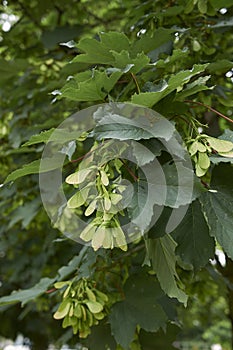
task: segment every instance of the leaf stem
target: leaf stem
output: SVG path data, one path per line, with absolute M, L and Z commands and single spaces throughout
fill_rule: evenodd
M 134 81 L 137 88 L 137 91 L 139 95 L 140 93 L 140 88 L 136 77 L 134 73 L 130 72 L 132 73 L 130 73 Z
M 126 162 L 124 160 L 120 159 L 121 161 L 122 162 L 129 173 L 133 178 L 135 182 L 139 180 L 139 179 L 134 173 L 128 166 Z
M 44 292 L 47 294 L 49 294 L 54 292 L 58 290 L 55 288 L 53 288 Z
M 79 158 L 72 160 L 69 161 L 72 163 L 74 163 L 79 161 L 83 159 L 87 156 L 93 152 L 93 150 L 88 152 L 82 156 L 79 157 Z
M 229 122 L 233 123 L 233 120 L 229 118 L 220 112 L 209 106 L 201 102 L 189 100 L 185 100 L 184 102 L 189 103 L 197 104 L 206 108 L 210 110 L 215 113 Z

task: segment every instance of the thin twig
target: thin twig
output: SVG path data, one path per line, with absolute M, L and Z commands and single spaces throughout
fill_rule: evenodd
M 79 158 L 72 160 L 69 161 L 72 163 L 74 163 L 84 159 L 84 158 L 92 153 L 93 153 L 94 150 L 88 152 L 82 156 L 79 157 Z
M 215 113 L 229 122 L 233 123 L 233 120 L 229 118 L 220 112 L 219 112 L 213 108 L 203 103 L 195 101 L 190 100 L 186 100 L 183 102 L 197 104 L 206 108 L 210 110 Z

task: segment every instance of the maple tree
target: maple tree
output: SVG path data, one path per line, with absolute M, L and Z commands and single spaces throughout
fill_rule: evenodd
M 1 33 L 1 76 L 0 87 L 2 99 L 0 129 L 2 140 L 0 146 L 1 156 L 1 265 L 2 295 L 0 299 L 1 311 L 5 321 L 0 332 L 6 337 L 14 338 L 19 331 L 32 340 L 34 349 L 46 349 L 49 342 L 73 345 L 80 344 L 91 349 L 172 349 L 180 324 L 177 311 L 185 304 L 187 313 L 194 297 L 201 298 L 201 292 L 194 289 L 197 282 L 201 286 L 206 278 L 212 279 L 212 283 L 224 284 L 229 303 L 229 317 L 233 324 L 232 261 L 233 257 L 232 220 L 233 197 L 232 182 L 233 168 L 232 95 L 232 24 L 233 0 L 201 0 L 151 1 L 114 1 L 107 5 L 104 1 L 40 2 L 35 0 L 29 3 L 22 0 L 2 3 L 2 29 L 9 22 L 10 30 Z M 226 255 L 226 267 L 221 265 L 215 253 L 220 247 Z M 59 197 L 61 187 L 66 199 Z M 216 265 L 210 263 L 215 257 Z M 73 216 L 80 219 L 77 224 Z

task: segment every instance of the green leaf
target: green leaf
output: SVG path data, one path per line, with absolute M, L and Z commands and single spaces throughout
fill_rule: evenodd
M 134 336 L 136 326 L 138 325 L 147 331 L 154 332 L 165 325 L 167 317 L 163 309 L 159 304 L 159 299 L 163 294 L 159 285 L 156 281 L 154 277 L 147 275 L 146 272 L 134 275 L 128 279 L 124 287 L 125 295 L 125 300 L 114 304 L 110 316 L 110 321 L 112 332 L 118 344 L 119 344 L 125 348 L 127 348 L 132 341 Z
M 150 259 L 152 263 L 152 267 L 155 272 L 160 283 L 161 287 L 168 296 L 172 298 L 176 298 L 182 303 L 187 304 L 188 297 L 182 290 L 178 288 L 176 280 L 179 280 L 176 270 L 176 265 L 177 259 L 175 254 L 175 250 L 177 245 L 170 235 L 168 234 L 160 238 L 154 239 L 149 239 L 146 241 L 147 249 L 147 256 L 146 260 Z
M 223 60 L 218 60 L 215 62 L 210 63 L 208 67 L 207 66 L 207 71 L 211 73 L 212 74 L 216 74 L 216 72 L 220 73 L 224 73 L 228 71 L 233 68 L 233 62 L 230 61 L 225 59 L 221 59 Z
M 9 296 L 5 296 L 0 298 L 0 305 L 12 304 L 16 303 L 21 302 L 22 306 L 23 306 L 27 303 L 35 299 L 46 292 L 51 285 L 55 282 L 55 279 L 49 278 L 42 278 L 38 283 L 31 288 L 23 290 L 13 291 Z
M 212 174 L 211 189 L 208 193 L 202 195 L 200 199 L 203 206 L 203 210 L 207 220 L 210 230 L 211 236 L 215 237 L 226 253 L 233 260 L 233 237 L 232 233 L 233 213 L 232 209 L 233 207 L 233 188 L 232 186 L 233 170 L 232 166 L 228 164 L 221 164 L 214 168 L 214 170 Z
M 156 103 L 169 94 L 173 91 L 177 90 L 177 89 L 182 87 L 185 84 L 189 82 L 192 77 L 202 72 L 207 68 L 208 64 L 204 64 L 206 65 L 194 65 L 192 69 L 190 70 L 182 71 L 176 74 L 171 76 L 167 83 L 166 87 L 162 87 L 160 91 L 152 92 L 147 92 L 143 93 L 135 94 L 132 96 L 131 101 L 136 104 L 148 107 L 153 107 Z
M 186 4 L 186 6 L 184 12 L 186 14 L 188 14 L 192 12 L 195 5 L 194 0 L 188 0 Z
M 71 273 L 77 269 L 78 263 L 83 259 L 83 255 L 87 252 L 87 247 L 84 247 L 82 251 L 80 252 L 79 256 L 75 256 L 70 262 L 68 266 L 65 266 L 59 269 L 57 277 L 52 279 L 53 278 L 43 278 L 35 285 L 31 288 L 12 292 L 11 295 L 2 297 L 0 299 L 0 305 L 4 305 L 13 304 L 20 302 L 21 302 L 23 307 L 26 303 L 27 303 L 35 299 L 46 292 L 51 285 L 58 279 L 62 280 L 67 277 Z
M 4 182 L 5 183 L 12 181 L 14 181 L 18 178 L 31 174 L 34 174 L 39 173 L 40 162 L 40 158 L 39 160 L 37 160 L 25 165 L 21 168 L 14 171 L 10 174 L 7 177 Z
M 169 207 L 176 208 L 190 203 L 200 195 L 204 190 L 198 178 L 194 175 L 193 170 L 179 162 L 171 163 L 167 163 L 163 165 L 163 169 L 166 179 L 166 188 L 164 189 L 167 193 L 165 205 Z
M 67 142 L 75 140 L 80 136 L 78 132 L 76 131 L 70 131 L 70 132 L 64 129 L 55 129 L 53 128 L 48 130 L 44 131 L 37 135 L 34 135 L 25 143 L 21 146 L 28 146 L 40 143 L 46 143 L 49 141 L 57 143 L 64 144 Z
M 137 73 L 148 64 L 150 60 L 148 56 L 146 56 L 143 52 L 138 54 L 137 54 L 136 58 L 131 58 L 128 51 L 124 50 L 119 53 L 112 50 L 111 51 L 113 56 L 115 60 L 114 63 L 114 67 L 120 68 L 121 69 L 125 69 L 127 66 L 132 65 L 130 69 L 130 71 L 134 73 L 135 74 Z
M 193 50 L 193 51 L 197 52 L 201 50 L 201 46 L 199 42 L 200 41 L 198 41 L 195 39 L 194 39 L 192 44 Z
M 98 116 L 99 120 L 97 125 L 94 130 L 94 134 L 98 139 L 107 138 L 111 138 L 121 140 L 137 140 L 155 138 L 162 138 L 168 141 L 172 137 L 175 130 L 174 125 L 161 116 L 157 112 L 150 113 L 151 120 L 147 120 L 147 118 L 142 115 L 138 118 L 133 115 L 134 119 L 127 118 L 121 115 L 110 112 L 108 114 L 104 109 L 101 111 L 98 110 Z M 130 106 L 128 113 L 133 112 L 134 105 Z M 147 111 L 145 108 L 144 115 Z
M 158 15 L 159 18 L 161 14 L 161 17 L 171 17 L 179 15 L 182 11 L 183 13 L 184 7 L 182 6 L 170 6 L 172 7 L 168 7 L 162 11 L 162 13 Z
M 69 143 L 64 145 L 61 150 L 60 152 L 63 154 L 67 155 L 67 156 L 70 162 L 72 158 L 72 156 L 74 153 L 76 149 L 76 142 L 74 141 L 70 141 Z
M 4 182 L 5 183 L 12 181 L 14 181 L 19 178 L 27 175 L 34 174 L 42 173 L 46 172 L 60 168 L 64 161 L 64 156 L 61 154 L 55 154 L 57 155 L 52 158 L 44 158 L 37 160 L 25 165 L 21 168 L 14 171 L 10 174 L 7 177 Z
M 162 205 L 164 200 L 164 196 L 160 191 L 160 183 L 157 187 L 155 186 L 151 187 L 151 183 L 149 187 L 147 181 L 141 180 L 134 184 L 134 193 L 130 204 L 127 209 L 132 222 L 139 228 L 142 233 L 144 233 L 150 228 L 152 218 L 155 213 L 159 215 L 161 208 L 157 205 L 156 207 L 156 203 L 158 200 L 160 205 Z M 162 202 L 161 201 L 162 198 Z
M 93 70 L 92 72 L 87 72 L 89 76 L 86 80 L 79 82 L 79 74 L 72 78 L 67 82 L 61 90 L 62 94 L 61 96 L 58 96 L 58 99 L 64 97 L 74 101 L 103 101 L 107 95 L 112 89 L 119 79 L 124 72 L 119 71 L 113 72 L 109 77 L 106 72 L 101 72 L 97 70 Z
M 211 156 L 210 159 L 211 163 L 215 164 L 224 163 L 231 163 L 232 165 L 233 161 L 233 157 L 228 158 L 227 156 L 226 158 L 222 156 Z
M 103 322 L 102 322 L 97 326 L 92 327 L 92 330 L 90 335 L 88 336 L 87 341 L 87 345 L 88 349 L 92 350 L 96 350 L 113 349 L 115 350 L 117 345 L 114 338 L 111 333 L 110 325 Z
M 218 96 L 217 98 L 221 105 L 228 107 L 233 107 L 233 94 L 227 94 L 229 95 L 225 95 L 224 98 L 222 98 Z
M 147 131 L 139 127 L 124 123 L 120 124 L 121 123 L 116 123 L 114 124 L 106 124 L 99 126 L 98 126 L 94 129 L 94 133 L 95 137 L 99 140 L 104 139 L 110 139 L 127 140 L 133 139 L 134 140 L 148 139 L 153 137 L 153 135 Z
M 186 60 L 189 54 L 189 51 L 186 49 L 180 50 L 182 49 L 177 49 L 173 50 L 172 54 L 164 59 L 160 59 L 156 62 L 155 63 L 156 68 L 166 68 L 177 62 L 179 62 L 182 60 Z
M 216 9 L 227 8 L 233 6 L 233 0 L 210 0 L 211 5 Z
M 162 330 L 157 331 L 159 332 L 153 333 L 148 333 L 142 330 L 139 335 L 140 344 L 141 344 L 143 350 L 173 350 L 178 349 L 173 346 L 173 345 L 176 339 L 177 334 L 180 333 L 180 328 L 174 324 L 168 324 L 167 328 L 166 326 L 166 331 Z
M 193 175 L 193 170 L 185 167 L 179 161 L 175 164 L 166 163 L 162 166 L 158 166 L 158 163 L 151 163 L 146 165 L 141 168 L 141 172 L 139 172 L 139 180 L 134 185 L 134 191 L 132 199 L 127 209 L 132 222 L 144 233 L 148 230 L 153 223 L 152 218 L 155 219 L 160 217 L 163 206 L 166 206 L 174 208 L 178 208 L 190 203 L 202 193 L 203 187 L 197 177 Z
M 233 144 L 233 131 L 229 129 L 225 129 L 227 130 L 224 130 L 224 132 L 219 138 L 219 139 L 232 142 Z
M 25 143 L 21 146 L 28 146 L 36 144 L 43 142 L 43 143 L 47 143 L 47 142 L 51 136 L 55 129 L 56 128 L 52 128 L 52 129 L 44 131 L 43 130 L 40 134 L 31 136 L 31 138 Z
M 152 151 L 142 144 L 138 142 L 136 142 L 132 144 L 133 151 L 133 155 L 135 156 L 137 164 L 140 166 L 142 166 L 151 162 L 155 159 L 155 155 Z M 161 153 L 161 149 L 159 149 L 157 154 L 159 154 Z M 162 145 L 161 143 L 161 147 L 162 149 Z M 158 143 L 159 145 L 159 140 Z
M 92 38 L 85 38 L 80 41 L 77 46 L 81 51 L 85 52 L 85 54 L 80 54 L 76 56 L 73 62 L 83 62 L 93 64 L 111 64 L 114 62 L 114 58 L 112 54 L 111 49 L 117 52 L 121 52 L 123 50 L 128 50 L 130 45 L 128 38 L 122 33 L 118 32 L 111 32 L 107 33 L 100 33 L 100 42 Z
M 165 206 L 166 207 L 163 207 L 157 221 L 155 223 L 151 228 L 148 233 L 148 238 L 152 238 L 153 239 L 158 238 L 163 236 L 167 233 L 169 233 L 167 229 L 167 226 L 170 218 L 173 211 L 173 209 Z
M 198 200 L 197 200 L 190 204 L 187 212 L 183 220 L 177 228 L 171 234 L 177 243 L 176 252 L 181 258 L 184 262 L 193 265 L 194 269 L 197 270 L 204 266 L 208 263 L 209 259 L 214 257 L 215 247 L 215 243 L 214 239 L 210 236 L 209 232 L 209 228 L 202 212 L 202 209 Z
M 182 101 L 186 98 L 197 93 L 201 91 L 212 89 L 214 87 L 210 87 L 206 86 L 206 83 L 210 78 L 212 76 L 208 75 L 210 76 L 201 77 L 194 81 L 194 82 L 187 84 L 183 90 L 181 92 L 177 93 L 177 96 L 175 100 Z
M 151 37 L 151 33 L 147 33 L 141 36 L 141 38 L 137 41 L 135 41 L 132 45 L 132 54 L 136 55 L 139 51 L 140 52 L 148 53 L 159 47 L 165 43 L 171 40 L 172 40 L 172 35 L 175 31 L 174 29 L 170 29 L 160 28 L 153 31 L 153 35 Z

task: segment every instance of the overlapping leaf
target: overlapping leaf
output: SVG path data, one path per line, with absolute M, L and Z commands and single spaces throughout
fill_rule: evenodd
M 117 303 L 113 306 L 110 317 L 110 321 L 112 332 L 117 342 L 125 348 L 127 348 L 133 339 L 136 326 L 139 325 L 145 330 L 151 332 L 157 331 L 160 327 L 164 327 L 167 319 L 166 314 L 159 303 L 159 299 L 163 294 L 159 285 L 155 280 L 155 278 L 142 273 L 141 274 L 130 277 L 126 283 L 125 288 L 125 300 Z
M 170 123 L 163 117 L 157 114 L 153 119 L 153 114 L 150 121 L 145 118 L 128 118 L 124 116 L 110 112 L 108 113 L 103 110 L 103 113 L 100 117 L 100 111 L 98 114 L 98 122 L 96 127 L 94 130 L 94 134 L 98 139 L 107 138 L 111 138 L 121 140 L 137 140 L 155 138 L 162 138 L 167 141 L 171 139 L 175 130 L 174 125 Z M 133 110 L 134 106 L 132 105 L 131 109 Z
M 71 100 L 78 101 L 103 101 L 104 99 L 114 86 L 123 73 L 120 71 L 113 72 L 109 77 L 106 72 L 101 72 L 97 70 L 93 70 L 93 72 L 88 73 L 89 77 L 85 80 L 81 79 L 81 82 L 79 79 L 79 74 L 69 80 L 66 84 L 61 90 L 62 94 L 57 98 L 65 97 Z
M 221 164 L 216 167 L 213 172 L 212 176 L 211 187 L 211 191 L 202 196 L 200 199 L 203 206 L 203 210 L 207 220 L 210 230 L 211 236 L 215 237 L 223 248 L 227 255 L 233 260 L 233 237 L 232 233 L 233 215 L 233 190 L 232 183 L 233 173 L 233 169 L 231 165 Z
M 207 264 L 210 258 L 213 258 L 215 250 L 215 244 L 214 240 L 209 233 L 209 229 L 198 200 L 197 200 L 190 204 L 187 212 L 185 216 L 179 226 L 171 234 L 177 243 L 176 252 L 181 257 L 183 261 L 189 264 L 193 265 L 194 269 L 197 270 Z
M 189 82 L 192 77 L 202 72 L 206 69 L 208 65 L 204 65 L 194 65 L 194 67 L 190 70 L 188 70 L 182 71 L 170 77 L 165 87 L 161 87 L 161 91 L 151 92 L 147 92 L 143 93 L 135 94 L 132 96 L 131 101 L 136 104 L 148 107 L 152 107 L 159 101 L 170 93 L 176 90 L 184 85 Z
M 147 240 L 147 259 L 151 260 L 153 269 L 156 273 L 158 279 L 162 288 L 167 295 L 172 298 L 176 298 L 182 303 L 187 304 L 187 295 L 178 287 L 177 282 L 179 278 L 176 271 L 176 265 L 177 259 L 175 251 L 177 245 L 170 235 L 168 234 L 160 238 Z

